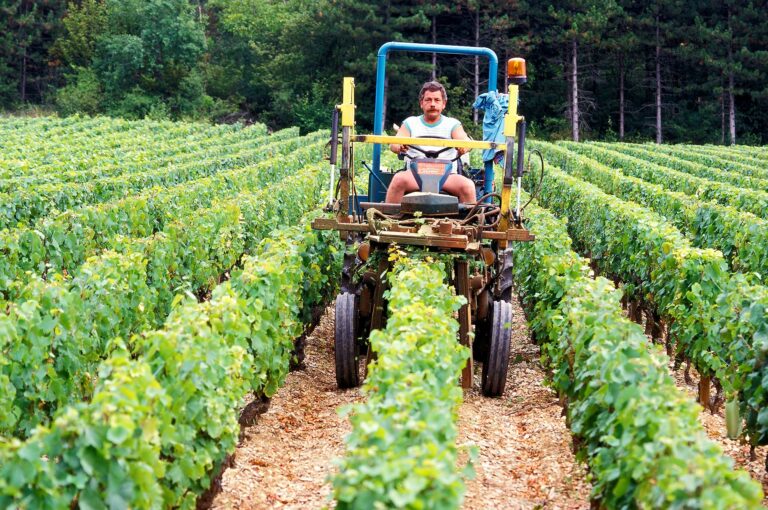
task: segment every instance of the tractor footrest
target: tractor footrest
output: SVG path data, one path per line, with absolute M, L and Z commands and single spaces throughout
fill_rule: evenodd
M 371 241 L 390 244 L 395 243 L 402 245 L 409 245 L 434 247 L 465 250 L 472 248 L 479 251 L 479 243 L 471 242 L 466 235 L 426 235 L 422 233 L 400 232 L 385 231 L 369 237 Z
M 317 218 L 311 222 L 311 228 L 315 230 L 339 230 L 361 232 L 367 232 L 371 230 L 367 223 L 353 223 L 339 222 L 335 219 L 331 218 Z
M 531 234 L 527 229 L 521 228 L 511 228 L 503 232 L 496 231 L 490 232 L 483 232 L 483 238 L 486 239 L 498 240 L 515 241 L 530 242 L 535 240 L 535 235 Z
M 371 202 L 360 202 L 361 209 L 366 210 L 372 208 L 374 208 L 384 214 L 391 215 L 399 215 L 401 211 L 401 204 L 397 203 Z

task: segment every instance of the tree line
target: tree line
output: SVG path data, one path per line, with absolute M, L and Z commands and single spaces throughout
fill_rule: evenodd
M 0 0 L 0 106 L 7 110 L 54 109 L 61 114 L 104 114 L 133 118 L 189 118 L 219 121 L 258 120 L 276 129 L 297 124 L 305 132 L 329 125 L 330 106 L 340 101 L 342 76 L 356 77 L 357 118 L 361 130 L 371 129 L 376 53 L 381 44 L 391 40 L 491 47 L 501 58 L 499 83 L 504 84 L 504 61 L 516 55 L 527 59 L 529 80 L 521 92 L 521 108 L 535 137 L 669 142 L 766 144 L 768 137 L 768 0 L 552 0 L 546 3 L 524 0 L 478 1 L 384 0 L 377 2 L 350 0 Z M 462 120 L 470 133 L 479 136 L 482 117 L 471 110 L 472 99 L 487 88 L 487 63 L 479 58 L 397 52 L 389 57 L 385 127 L 418 110 L 416 95 L 421 83 L 434 78 L 445 84 L 450 96 L 446 112 Z

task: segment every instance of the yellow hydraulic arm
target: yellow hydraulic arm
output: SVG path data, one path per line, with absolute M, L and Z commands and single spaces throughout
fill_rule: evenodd
M 522 221 L 520 208 L 523 162 L 523 148 L 525 136 L 525 118 L 518 115 L 519 85 L 526 82 L 525 60 L 517 58 L 509 59 L 507 72 L 511 83 L 508 90 L 509 96 L 508 109 L 504 119 L 504 135 L 506 139 L 506 150 L 501 200 L 501 216 L 498 228 L 499 231 L 506 232 L 510 225 L 512 217 L 510 204 L 511 200 L 512 187 L 515 181 L 514 162 L 515 137 L 518 137 L 517 172 L 517 193 L 515 221 Z M 500 248 L 506 248 L 507 241 L 500 241 Z
M 352 139 L 354 135 L 354 116 L 356 107 L 354 103 L 354 78 L 346 76 L 343 80 L 343 91 L 342 104 L 337 106 L 341 113 L 342 143 L 342 157 L 340 171 L 340 186 L 339 207 L 335 214 L 339 223 L 349 223 L 348 210 L 350 183 L 354 178 Z

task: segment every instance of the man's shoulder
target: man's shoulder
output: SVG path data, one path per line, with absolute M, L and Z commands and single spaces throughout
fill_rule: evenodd
M 442 115 L 442 122 L 454 129 L 457 127 L 461 126 L 461 121 L 455 118 L 446 115 Z
M 451 131 L 453 132 L 453 131 L 458 128 L 463 126 L 462 125 L 461 121 L 455 118 L 443 115 L 443 122 L 446 122 L 447 125 L 451 127 Z
M 418 115 L 414 116 L 407 117 L 403 122 L 403 124 L 408 124 L 413 125 L 413 123 L 420 123 L 426 126 L 431 127 L 439 125 L 460 126 L 462 122 L 457 119 L 446 115 L 441 115 L 439 121 L 433 124 L 430 124 L 425 121 L 423 115 Z

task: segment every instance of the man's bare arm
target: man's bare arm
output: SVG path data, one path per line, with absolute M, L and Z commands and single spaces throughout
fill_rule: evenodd
M 410 137 L 411 134 L 410 131 L 405 123 L 400 126 L 395 136 L 402 137 Z M 390 150 L 397 154 L 408 149 L 408 146 L 404 144 L 398 144 L 392 143 L 394 144 L 390 144 Z
M 452 132 L 452 139 L 463 140 L 470 140 L 470 138 L 465 131 L 462 125 L 458 125 Z M 461 147 L 456 149 L 460 156 L 472 150 L 469 148 L 465 148 Z

